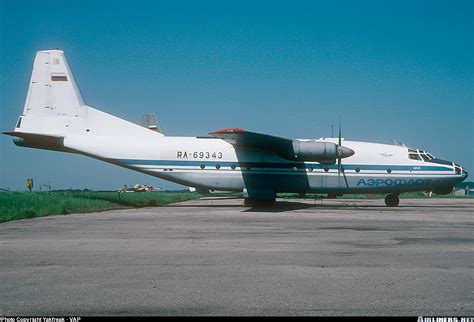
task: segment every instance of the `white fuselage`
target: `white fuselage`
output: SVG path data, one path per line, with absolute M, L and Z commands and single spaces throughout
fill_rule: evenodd
M 184 185 L 215 190 L 241 191 L 250 185 L 259 189 L 277 192 L 328 192 L 341 193 L 394 192 L 430 190 L 435 187 L 452 185 L 464 179 L 463 171 L 456 172 L 455 165 L 449 162 L 437 163 L 408 159 L 408 148 L 400 146 L 343 140 L 343 145 L 356 151 L 354 155 L 343 160 L 342 165 L 344 173 L 339 172 L 337 164 L 326 165 L 315 162 L 298 162 L 282 159 L 274 153 L 248 149 L 237 153 L 233 145 L 216 138 L 150 136 L 146 139 L 137 140 L 132 137 L 89 137 L 66 137 L 64 144 L 76 151 L 111 163 Z M 338 139 L 319 139 L 318 141 L 334 142 Z

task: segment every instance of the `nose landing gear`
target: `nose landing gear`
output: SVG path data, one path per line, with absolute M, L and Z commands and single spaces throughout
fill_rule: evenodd
M 397 194 L 391 193 L 393 194 L 388 194 L 385 198 L 385 203 L 387 207 L 397 207 L 399 204 L 399 198 Z

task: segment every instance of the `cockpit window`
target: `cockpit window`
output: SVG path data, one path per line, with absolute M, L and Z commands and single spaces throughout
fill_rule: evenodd
M 409 148 L 408 150 L 409 154 L 409 159 L 423 161 L 428 162 L 431 160 L 435 159 L 435 157 L 431 154 L 423 150 L 417 149 L 413 149 Z
M 423 160 L 421 158 L 418 154 L 414 154 L 410 153 L 409 156 L 410 159 L 417 160 L 421 160 L 419 161 Z

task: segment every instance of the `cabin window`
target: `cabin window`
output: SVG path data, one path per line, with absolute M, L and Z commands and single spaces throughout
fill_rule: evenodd
M 311 168 L 310 166 L 308 169 L 309 172 L 312 172 L 313 170 L 312 166 Z
M 217 163 L 215 167 L 217 168 L 215 169 L 220 169 L 221 166 L 218 164 Z
M 393 171 L 391 169 L 387 169 L 387 173 L 391 174 L 390 173 Z
M 236 166 L 235 165 L 231 165 L 231 169 L 234 170 L 236 169 Z
M 326 166 L 324 169 L 325 172 L 328 172 L 329 170 L 328 166 L 327 168 Z
M 200 166 L 201 169 L 204 169 L 205 167 L 204 163 L 203 165 L 202 163 Z
M 355 168 L 355 170 L 358 174 L 360 172 L 360 168 Z

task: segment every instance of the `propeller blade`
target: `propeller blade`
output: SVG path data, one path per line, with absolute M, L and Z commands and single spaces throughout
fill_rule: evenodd
M 346 176 L 345 171 L 342 171 L 343 175 L 346 185 L 347 188 L 349 188 L 349 186 Z
M 348 182 L 346 176 L 345 171 L 343 171 L 342 164 L 342 156 L 343 152 L 342 145 L 342 123 L 341 118 L 342 120 L 341 114 L 340 116 L 339 133 L 337 150 L 338 160 L 338 172 L 339 186 L 340 184 L 340 173 L 342 172 L 346 185 L 347 188 L 349 188 Z M 346 148 L 345 148 L 346 150 L 348 149 Z
M 342 159 L 338 158 L 338 176 L 339 182 L 340 184 L 340 180 L 341 166 L 341 160 Z
M 340 115 L 339 133 L 338 142 L 338 147 L 339 147 L 342 145 L 341 140 L 341 136 L 342 138 L 341 134 L 341 130 L 342 126 L 341 121 L 341 117 Z
M 340 175 L 341 169 L 341 160 L 342 162 L 341 153 L 341 149 L 340 151 L 342 138 L 341 131 L 342 133 L 341 127 L 342 129 L 341 120 L 341 114 L 340 116 L 339 132 L 338 141 L 337 149 L 338 163 L 338 175 Z

